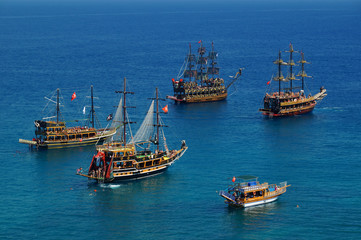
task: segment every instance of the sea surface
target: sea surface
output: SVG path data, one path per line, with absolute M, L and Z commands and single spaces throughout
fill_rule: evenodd
M 0 145 L 1 172 L 0 179 L 0 239 L 350 239 L 361 239 L 361 3 L 357 1 L 176 1 L 172 3 L 164 1 L 144 2 L 138 1 L 5 1 L 0 1 L 0 134 L 2 141 Z M 194 53 L 201 39 L 208 50 L 213 40 L 222 76 L 228 81 L 240 68 L 244 68 L 241 79 L 234 84 L 226 101 L 200 104 L 178 105 L 168 100 L 160 104 L 169 106 L 169 114 L 161 116 L 168 127 L 165 131 L 169 147 L 178 148 L 184 138 L 189 147 L 185 155 L 163 174 L 150 178 L 122 183 L 97 184 L 75 174 L 79 167 L 88 168 L 96 147 L 42 151 L 30 150 L 27 145 L 18 143 L 19 138 L 30 139 L 34 137 L 34 120 L 47 116 L 54 106 L 43 97 L 50 98 L 57 88 L 61 89 L 62 115 L 71 124 L 77 124 L 72 120 L 84 118 L 82 110 L 87 103 L 91 85 L 93 84 L 97 117 L 103 127 L 107 125 L 106 116 L 114 111 L 120 96 L 114 92 L 123 88 L 123 77 L 127 78 L 129 91 L 135 91 L 127 105 L 138 107 L 129 111 L 130 118 L 138 123 L 131 126 L 135 133 L 157 86 L 162 97 L 172 94 L 171 78 L 176 78 L 191 42 Z M 282 119 L 266 119 L 258 112 L 269 81 L 277 69 L 273 62 L 278 56 L 278 51 L 287 50 L 290 43 L 299 51 L 303 51 L 310 64 L 305 67 L 308 75 L 306 92 L 317 93 L 322 85 L 327 89 L 328 96 L 318 104 L 312 114 Z M 229 209 L 217 192 L 232 183 L 232 177 L 245 174 L 258 176 L 260 181 L 275 183 L 286 181 L 292 186 L 275 203 L 246 209 Z M 74 91 L 78 98 L 69 101 Z M 285 62 L 288 56 L 283 52 Z

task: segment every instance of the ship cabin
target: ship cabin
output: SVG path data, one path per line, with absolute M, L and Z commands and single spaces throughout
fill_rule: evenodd
M 94 128 L 80 127 L 76 127 L 66 128 L 65 122 L 45 121 L 40 120 L 36 120 L 34 123 L 36 128 L 35 131 L 36 139 L 32 139 L 38 142 L 43 142 L 48 141 L 55 142 L 60 141 L 79 140 L 91 138 L 96 136 L 97 132 Z

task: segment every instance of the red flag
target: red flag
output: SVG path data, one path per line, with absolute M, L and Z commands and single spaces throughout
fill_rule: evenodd
M 236 178 L 234 176 L 232 179 L 232 182 L 235 182 L 236 180 Z
M 168 105 L 166 105 L 166 106 L 161 109 L 166 113 L 168 113 Z
M 203 41 L 201 40 L 197 43 L 201 43 Z
M 267 84 L 268 86 L 270 83 L 270 81 L 268 81 Z
M 71 97 L 71 101 L 73 101 L 76 97 L 76 93 L 74 92 Z

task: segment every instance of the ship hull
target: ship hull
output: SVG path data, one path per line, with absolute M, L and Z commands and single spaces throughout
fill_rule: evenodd
M 228 94 L 228 92 L 213 96 L 209 95 L 210 96 L 194 97 L 184 97 L 183 99 L 179 99 L 173 96 L 167 96 L 167 98 L 176 101 L 174 102 L 187 103 L 195 103 L 210 102 L 221 101 L 226 99 Z
M 250 201 L 238 203 L 232 200 L 228 199 L 225 202 L 230 206 L 234 207 L 238 207 L 245 208 L 254 206 L 261 205 L 273 202 L 277 200 L 279 196 L 283 194 L 285 191 L 284 192 L 274 195 L 275 196 L 266 197 L 262 199 L 255 201 Z
M 249 207 L 265 204 L 270 203 L 276 201 L 278 198 L 278 196 L 270 199 L 268 199 L 262 200 L 250 203 L 247 203 L 242 206 L 242 207 L 247 208 L 245 207 Z
M 162 164 L 139 169 L 137 168 L 126 169 L 114 171 L 113 169 L 112 173 L 112 177 L 108 178 L 99 178 L 90 176 L 90 174 L 88 175 L 80 173 L 76 173 L 79 175 L 86 177 L 90 180 L 95 180 L 99 182 L 109 183 L 110 182 L 120 181 L 135 180 L 143 178 L 145 178 L 153 176 L 160 174 L 164 172 L 177 160 L 186 152 L 187 148 L 187 147 L 184 148 L 180 150 L 179 150 L 177 154 L 169 158 L 167 163 Z
M 86 139 L 87 138 L 73 140 L 55 141 L 54 142 L 50 141 L 46 141 L 42 143 L 39 143 L 35 141 L 31 141 L 27 140 L 19 139 L 19 142 L 22 143 L 29 144 L 30 147 L 34 146 L 35 147 L 39 149 L 54 149 L 69 148 L 78 147 L 82 146 L 95 145 L 98 143 L 103 143 L 104 140 L 108 137 L 109 137 L 113 136 L 116 132 L 115 130 L 108 133 L 106 134 L 98 137 L 94 137 Z
M 88 139 L 80 141 L 79 140 L 75 141 L 63 141 L 55 143 L 48 143 L 40 144 L 39 143 L 38 148 L 43 149 L 51 149 L 70 148 L 83 146 L 94 145 L 98 143 L 102 143 L 105 139 L 107 137 L 100 137 L 102 138 Z
M 260 110 L 264 116 L 272 118 L 273 117 L 288 117 L 297 115 L 301 115 L 305 114 L 310 113 L 313 111 L 314 107 L 313 105 L 313 107 L 306 109 L 299 110 L 290 112 L 287 112 L 275 113 L 271 111 L 264 110 L 262 109 Z
M 147 169 L 133 171 L 129 171 L 124 173 L 113 173 L 114 178 L 106 180 L 105 182 L 123 181 L 130 180 L 135 180 L 149 177 L 157 175 L 162 173 L 166 171 L 170 165 L 166 166 L 162 166 L 154 167 Z

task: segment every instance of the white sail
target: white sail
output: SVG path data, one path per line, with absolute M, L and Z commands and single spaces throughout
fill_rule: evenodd
M 117 109 L 115 116 L 113 118 L 110 128 L 117 128 L 122 124 L 123 120 L 122 102 L 122 99 L 120 99 Z
M 145 142 L 150 140 L 153 134 L 154 130 L 154 100 L 153 100 L 146 116 L 137 132 L 134 137 L 128 142 L 130 143 L 134 143 Z

